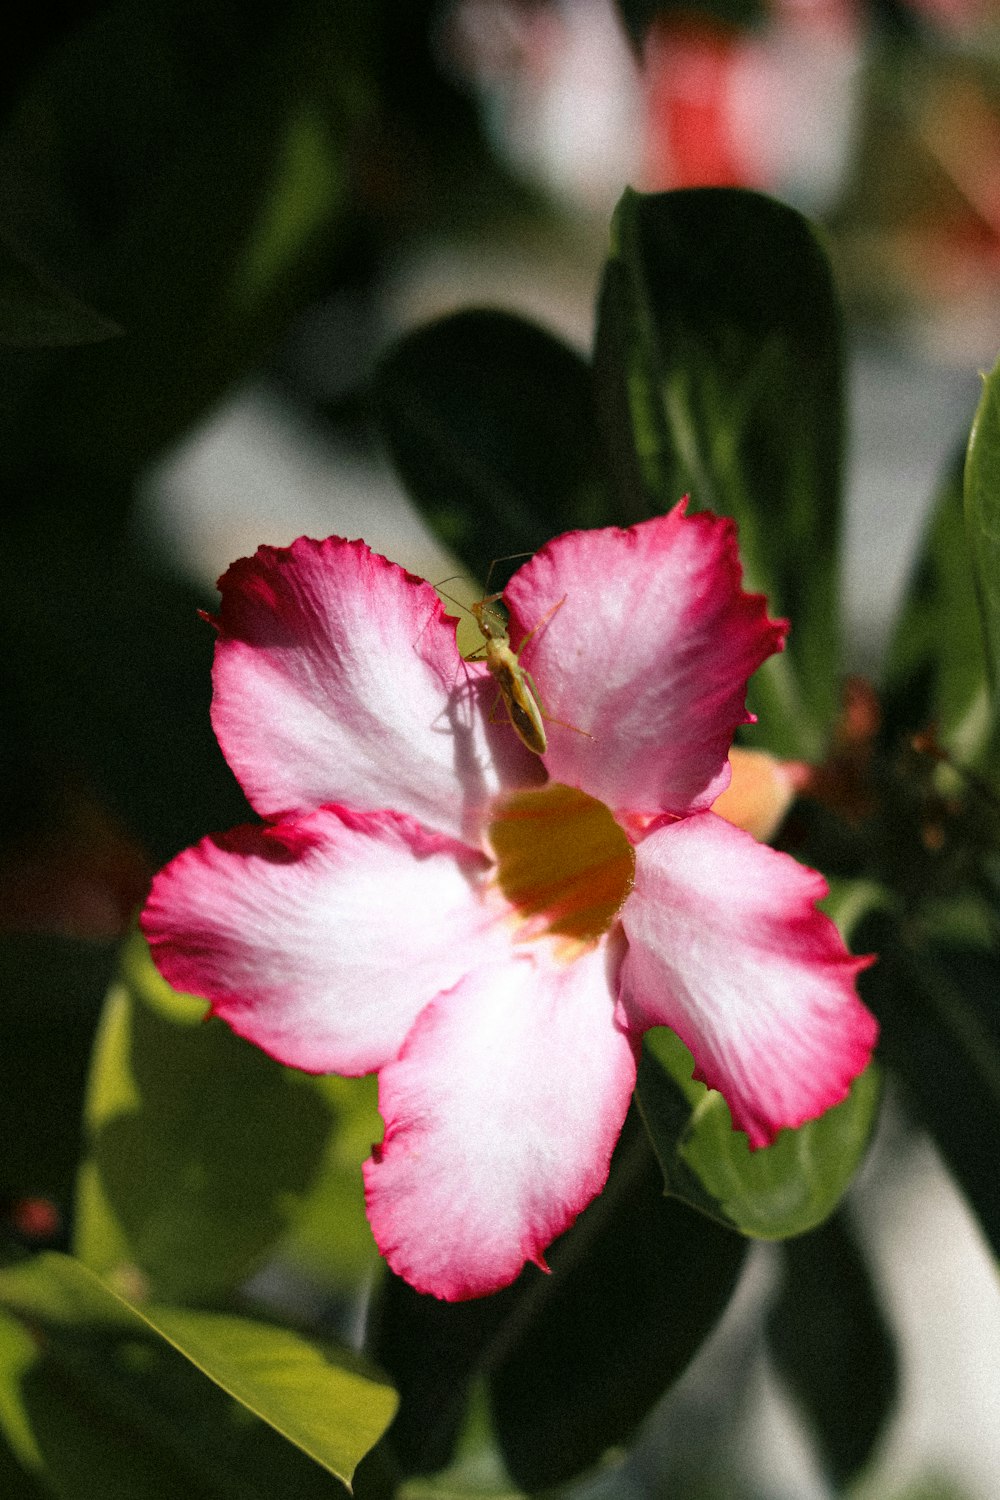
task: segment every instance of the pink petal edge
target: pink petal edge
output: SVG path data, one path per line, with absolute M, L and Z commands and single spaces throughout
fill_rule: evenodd
M 204 997 L 233 1030 L 281 1061 L 310 1072 L 366 1073 L 394 1057 L 422 1008 L 505 945 L 475 891 L 486 862 L 473 851 L 394 813 L 362 814 L 330 806 L 271 827 L 248 826 L 208 838 L 179 855 L 156 876 L 140 922 L 159 972 L 176 989 Z
M 487 721 L 495 689 L 482 662 L 463 662 L 455 642 L 455 628 L 430 585 L 373 552 L 362 542 L 332 537 L 322 541 L 300 538 L 287 548 L 261 547 L 253 557 L 237 560 L 221 578 L 213 684 L 212 722 L 221 748 L 256 811 L 269 819 L 335 802 L 372 812 L 389 806 L 443 832 L 474 841 L 487 800 L 502 786 L 529 784 L 538 776 L 538 765 L 513 734 L 497 734 Z
M 523 649 L 522 665 L 531 671 L 546 713 L 574 728 L 546 724 L 550 745 L 544 759 L 551 778 L 579 788 L 614 808 L 643 816 L 680 815 L 707 808 L 729 783 L 728 753 L 735 727 L 752 719 L 745 709 L 746 681 L 768 656 L 783 648 L 788 622 L 768 619 L 764 596 L 743 592 L 735 523 L 705 511 L 688 516 L 684 499 L 667 514 L 628 528 L 570 532 L 551 541 L 513 576 L 504 595 L 511 612 L 511 641 L 516 647 L 538 626 Z
M 841 1101 L 870 1058 L 879 1027 L 856 994 L 855 976 L 874 960 L 849 954 L 833 922 L 814 906 L 828 891 L 823 877 L 708 812 L 657 828 L 637 849 L 636 882 L 621 916 L 629 946 L 621 972 L 621 1001 L 625 1015 L 639 1031 L 661 1024 L 671 1027 L 694 1055 L 696 1077 L 724 1095 L 736 1129 L 745 1130 L 752 1148 L 769 1144 L 781 1129 L 800 1125 Z
M 602 1188 L 635 1082 L 635 1045 L 616 1023 L 606 947 L 566 965 L 513 953 L 505 964 L 478 970 L 420 1014 L 399 1058 L 379 1074 L 379 1104 L 386 1126 L 384 1139 L 364 1168 L 368 1214 L 376 1242 L 391 1267 L 419 1291 L 450 1301 L 480 1296 L 510 1284 L 529 1260 L 544 1268 L 543 1252 Z

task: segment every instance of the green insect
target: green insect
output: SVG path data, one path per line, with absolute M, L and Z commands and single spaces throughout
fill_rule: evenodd
M 493 593 L 469 606 L 484 639 L 482 647 L 468 659 L 475 659 L 480 653 L 498 688 L 512 725 L 525 746 L 540 756 L 547 750 L 547 739 L 538 691 L 529 673 L 519 665 L 519 657 L 528 641 L 551 617 L 564 601 L 560 601 L 524 639 L 516 652 L 511 648 L 506 620 L 496 606 L 502 595 Z
M 512 726 L 526 747 L 539 756 L 545 753 L 548 744 L 544 720 L 559 724 L 583 734 L 588 732 L 547 715 L 542 706 L 539 692 L 529 672 L 520 665 L 520 656 L 528 642 L 542 629 L 565 602 L 565 596 L 556 603 L 521 641 L 516 651 L 511 647 L 505 612 L 497 605 L 502 599 L 502 591 L 485 596 L 467 607 L 485 640 L 466 660 L 483 660 L 496 683 Z M 497 558 L 490 566 L 486 585 L 496 563 L 507 558 Z

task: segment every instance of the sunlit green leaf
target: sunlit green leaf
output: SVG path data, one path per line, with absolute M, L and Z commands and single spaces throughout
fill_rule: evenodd
M 838 1492 L 865 1466 L 894 1407 L 898 1380 L 894 1342 L 864 1260 L 845 1215 L 836 1213 L 821 1227 L 782 1246 L 783 1268 L 778 1296 L 768 1319 L 768 1337 L 771 1353 L 815 1439 L 821 1460 Z
M 401 476 L 431 526 L 476 577 L 484 579 L 491 560 L 526 549 L 535 550 L 554 535 L 567 529 L 605 524 L 622 518 L 609 512 L 601 484 L 589 370 L 584 360 L 552 335 L 518 317 L 501 312 L 471 311 L 451 316 L 409 335 L 391 352 L 377 373 L 374 390 L 377 413 Z
M 110 1500 L 269 1500 L 268 1483 L 299 1482 L 310 1499 L 329 1493 L 329 1477 L 262 1424 L 248 1420 L 242 1410 L 149 1330 L 91 1324 L 81 1333 L 0 1311 L 0 1425 L 23 1469 L 42 1487 L 40 1492 L 64 1500 L 97 1495 Z M 310 1486 L 308 1469 L 325 1481 L 322 1491 Z M 281 1465 L 285 1453 L 292 1455 L 292 1464 Z
M 413 1478 L 406 1481 L 400 1486 L 398 1492 L 399 1500 L 519 1500 L 524 1493 L 511 1486 L 500 1483 L 495 1485 L 479 1482 L 474 1476 L 464 1482 L 450 1474 L 437 1478 Z
M 320 1282 L 325 1281 L 341 1291 L 362 1286 L 381 1263 L 366 1215 L 361 1166 L 384 1131 L 377 1107 L 377 1077 L 348 1078 L 332 1075 L 313 1079 L 313 1084 L 329 1106 L 334 1122 L 312 1184 L 302 1198 L 287 1235 L 277 1244 L 276 1254 Z
M 665 511 L 687 492 L 693 504 L 737 519 L 748 587 L 767 593 L 772 610 L 793 622 L 787 651 L 767 663 L 751 684 L 751 703 L 762 716 L 753 743 L 780 753 L 819 759 L 838 705 L 838 548 L 843 412 L 840 320 L 827 261 L 807 222 L 791 209 L 758 195 L 722 188 L 642 196 L 628 190 L 617 208 L 600 306 L 596 350 L 597 397 L 622 508 L 633 519 Z
M 646 1033 L 637 1096 L 662 1169 L 667 1191 L 752 1238 L 779 1239 L 803 1233 L 828 1217 L 850 1183 L 868 1144 L 880 1095 L 877 1070 L 872 1066 L 855 1081 L 846 1100 L 797 1130 L 783 1130 L 772 1145 L 751 1152 L 744 1133 L 733 1130 L 729 1111 L 721 1095 L 692 1079 L 693 1058 L 674 1033 L 663 1027 Z
M 328 1494 L 301 1453 L 346 1482 L 391 1419 L 396 1395 L 378 1374 L 350 1352 L 247 1318 L 155 1304 L 132 1306 L 72 1258 L 50 1254 L 0 1273 L 0 1305 L 8 1311 L 2 1326 L 8 1339 L 0 1392 L 0 1422 L 23 1465 L 44 1474 L 61 1495 L 99 1494 L 127 1500 L 140 1496 L 268 1497 L 276 1493 Z M 277 1446 L 260 1421 L 286 1441 Z M 44 1329 L 42 1341 L 30 1334 Z
M 89 1153 L 81 1172 L 76 1247 L 82 1259 L 99 1273 L 131 1278 L 135 1272 L 161 1296 L 188 1302 L 222 1297 L 244 1279 L 289 1227 L 300 1202 L 314 1185 L 334 1122 L 330 1102 L 314 1079 L 281 1066 L 235 1036 L 219 1021 L 204 1022 L 205 1003 L 174 994 L 156 973 L 143 943 L 136 939 L 126 952 L 122 978 L 109 994 L 94 1053 L 87 1110 Z

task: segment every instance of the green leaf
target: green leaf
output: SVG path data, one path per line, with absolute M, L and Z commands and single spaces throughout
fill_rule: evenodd
M 485 578 L 491 560 L 525 549 L 533 551 L 562 530 L 606 524 L 614 518 L 602 493 L 589 370 L 583 359 L 553 336 L 518 317 L 501 312 L 473 311 L 453 315 L 407 336 L 389 355 L 375 375 L 375 408 L 400 475 L 430 525 L 476 577 Z
M 113 1500 L 147 1497 L 269 1497 L 275 1494 L 326 1495 L 330 1486 L 318 1482 L 317 1463 L 346 1483 L 391 1419 L 396 1396 L 377 1373 L 349 1352 L 278 1327 L 234 1316 L 159 1305 L 134 1306 L 72 1258 L 50 1254 L 0 1273 L 0 1303 L 11 1315 L 0 1324 L 0 1422 L 23 1465 L 44 1475 L 59 1495 L 99 1494 Z
M 980 767 L 996 728 L 981 616 L 977 601 L 963 499 L 962 461 L 953 464 L 942 485 L 900 609 L 887 656 L 884 680 L 887 722 L 891 730 L 913 732 L 935 724 L 940 741 L 963 767 Z
M 511 1288 L 480 1301 L 451 1305 L 417 1294 L 396 1278 L 388 1278 L 375 1300 L 370 1327 L 370 1353 L 387 1366 L 400 1391 L 400 1411 L 377 1454 L 395 1476 L 428 1473 L 451 1461 L 473 1397 L 484 1382 L 505 1475 L 482 1441 L 429 1486 L 426 1493 L 448 1495 L 452 1481 L 491 1493 L 516 1485 L 529 1491 L 564 1482 L 599 1460 L 607 1449 L 628 1439 L 655 1401 L 686 1368 L 734 1290 L 747 1242 L 663 1195 L 662 1180 L 640 1123 L 629 1113 L 605 1189 L 546 1253 L 550 1276 L 529 1265 Z
M 469 1477 L 454 1475 L 450 1472 L 446 1475 L 431 1479 L 414 1478 L 404 1482 L 397 1491 L 398 1500 L 522 1500 L 523 1493 L 501 1479 L 495 1480 L 491 1474 L 484 1480 L 475 1472 Z
M 63 356 L 1 366 L 3 462 L 31 474 L 32 453 L 54 454 L 69 473 L 100 466 L 126 475 L 176 437 L 242 374 L 258 365 L 303 302 L 328 280 L 330 259 L 341 246 L 350 207 L 345 143 L 371 116 L 374 99 L 371 42 L 378 21 L 341 2 L 306 0 L 259 10 L 248 26 L 228 0 L 137 7 L 118 0 L 83 20 L 36 70 L 7 119 L 0 143 L 0 191 L 7 225 L 25 251 L 65 275 L 72 270 L 74 289 L 128 329 L 128 337 Z
M 0 720 L 8 732 L 13 722 L 32 757 L 64 774 L 67 767 L 159 865 L 210 828 L 236 824 L 249 815 L 246 802 L 215 741 L 209 719 L 213 631 L 197 614 L 212 599 L 153 561 L 140 543 L 94 525 L 90 511 L 95 502 L 82 483 L 73 485 L 79 508 L 73 515 L 56 514 L 41 505 L 8 527 L 0 554 L 0 634 L 5 646 L 0 682 Z
M 36 1317 L 20 1319 L 0 1311 L 0 1426 L 32 1487 L 24 1496 L 55 1495 L 67 1500 L 100 1495 L 101 1500 L 269 1500 L 280 1493 L 322 1500 L 338 1487 L 329 1474 L 267 1425 L 256 1420 L 158 1336 L 142 1325 L 116 1326 L 90 1322 L 84 1330 L 55 1326 Z M 20 1491 L 5 1487 L 2 1495 L 19 1500 Z
M 750 703 L 762 717 L 752 742 L 777 753 L 820 759 L 838 707 L 838 560 L 843 411 L 840 318 L 827 261 L 808 223 L 791 209 L 753 193 L 722 188 L 642 196 L 628 190 L 617 208 L 600 304 L 596 349 L 596 376 L 599 413 L 622 508 L 633 519 L 666 511 L 688 492 L 696 509 L 707 508 L 737 519 L 748 588 L 767 593 L 772 611 L 789 617 L 793 625 L 786 652 L 768 661 L 751 683 Z
M 1000 362 L 986 379 L 970 436 L 964 478 L 965 517 L 986 647 L 986 654 L 994 695 L 997 690 L 1000 671 L 1000 367 Z
M 385 1130 L 377 1109 L 377 1077 L 345 1078 L 332 1075 L 312 1080 L 331 1110 L 334 1122 L 312 1186 L 304 1195 L 287 1234 L 276 1247 L 276 1256 L 341 1293 L 367 1283 L 382 1263 L 366 1215 L 361 1165 Z
M 822 1227 L 782 1245 L 783 1273 L 779 1294 L 768 1320 L 768 1342 L 776 1365 L 804 1414 L 829 1477 L 838 1492 L 865 1466 L 894 1409 L 899 1376 L 892 1334 L 882 1314 L 867 1268 L 845 1215 L 836 1214 Z
M 4 1495 L 4 1500 L 51 1500 L 51 1491 L 41 1487 L 31 1473 L 20 1464 L 6 1443 L 0 1437 L 0 1494 Z M 0 1319 L 0 1371 L 3 1364 L 4 1320 Z M 0 1388 L 4 1378 L 0 1372 Z
M 796 1130 L 783 1130 L 771 1146 L 751 1151 L 744 1133 L 733 1130 L 729 1111 L 721 1095 L 692 1079 L 693 1059 L 683 1043 L 667 1028 L 656 1028 L 646 1034 L 638 1081 L 638 1101 L 663 1173 L 667 1192 L 748 1236 L 774 1240 L 800 1234 L 826 1220 L 843 1195 L 864 1155 L 875 1119 L 879 1095 L 878 1070 L 872 1066 L 856 1080 L 846 1100 Z
M 519 1485 L 532 1491 L 558 1484 L 598 1461 L 608 1448 L 626 1440 L 662 1393 L 681 1375 L 724 1309 L 735 1286 L 746 1247 L 744 1240 L 663 1195 L 660 1173 L 641 1127 L 630 1115 L 604 1191 L 547 1253 L 551 1277 L 528 1268 L 522 1297 L 490 1356 L 489 1385 L 496 1431 L 508 1470 Z
M 123 329 L 87 306 L 56 281 L 31 264 L 0 235 L 0 345 L 16 348 L 60 347 L 98 342 L 121 335 Z
M 400 1395 L 400 1408 L 381 1449 L 393 1469 L 404 1475 L 431 1474 L 443 1469 L 451 1460 L 466 1416 L 472 1386 L 523 1293 L 523 1282 L 492 1296 L 450 1304 L 416 1291 L 395 1275 L 386 1271 L 376 1291 L 368 1319 L 365 1351 L 388 1373 Z
M 0 1194 L 12 1196 L 50 1196 L 67 1206 L 81 1150 L 80 1120 L 89 1053 L 103 995 L 114 966 L 114 954 L 105 947 L 50 935 L 4 935 L 0 939 L 0 1005 L 3 1013 L 4 1043 L 0 1056 Z
M 109 994 L 95 1049 L 87 1105 L 89 1153 L 80 1173 L 76 1249 L 81 1258 L 98 1273 L 119 1276 L 127 1286 L 138 1272 L 158 1296 L 181 1301 L 212 1301 L 231 1293 L 290 1226 L 299 1205 L 312 1188 L 325 1153 L 334 1115 L 318 1081 L 279 1065 L 216 1021 L 204 1022 L 205 1003 L 175 994 L 156 973 L 144 944 L 136 938 L 125 951 L 122 979 Z
M 863 998 L 881 1025 L 880 1054 L 902 1082 L 910 1110 L 930 1133 L 967 1198 L 996 1254 L 1000 1254 L 1000 1176 L 995 1168 L 1000 1155 L 1000 1011 L 996 1005 L 1000 985 L 1000 953 L 990 947 L 937 943 L 883 911 L 870 914 L 858 927 L 858 941 L 879 954 L 879 961 L 858 979 Z

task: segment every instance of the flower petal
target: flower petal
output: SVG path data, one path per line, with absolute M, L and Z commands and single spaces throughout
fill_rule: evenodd
M 478 970 L 421 1014 L 398 1060 L 381 1070 L 379 1104 L 386 1126 L 384 1141 L 365 1165 L 368 1213 L 377 1244 L 393 1269 L 417 1289 L 451 1301 L 482 1295 L 511 1283 L 528 1259 L 543 1265 L 542 1252 L 602 1188 L 635 1080 L 634 1046 L 614 1021 L 610 949 L 605 945 L 566 965 L 542 957 L 511 957 L 508 963 Z
M 696 1076 L 725 1096 L 735 1127 L 746 1132 L 752 1147 L 768 1144 L 780 1129 L 800 1125 L 841 1100 L 870 1059 L 878 1025 L 855 994 L 855 975 L 872 960 L 849 955 L 833 923 L 813 905 L 828 889 L 822 877 L 710 813 L 659 827 L 638 846 L 635 885 L 621 918 L 630 945 L 621 970 L 621 998 L 626 1016 L 640 1029 L 665 1023 L 675 1031 L 694 1056 Z
M 812 768 L 804 763 L 779 760 L 766 752 L 745 749 L 734 746 L 729 753 L 731 779 L 725 791 L 714 801 L 711 810 L 732 824 L 750 833 L 760 842 L 769 842 L 778 831 L 795 798 L 808 782 Z
M 636 814 L 683 813 L 708 807 L 729 782 L 727 755 L 735 727 L 749 720 L 744 701 L 748 676 L 784 642 L 785 623 L 768 620 L 764 597 L 743 593 L 734 523 L 707 513 L 685 516 L 683 501 L 668 514 L 629 528 L 566 533 L 550 543 L 514 575 L 506 591 L 513 646 L 543 621 L 526 646 L 521 662 L 537 683 L 550 743 L 544 760 L 552 780 L 573 785 L 613 807 Z
M 336 802 L 369 811 L 392 807 L 444 832 L 474 838 L 483 804 L 499 786 L 529 784 L 540 775 L 535 759 L 506 727 L 487 723 L 495 689 L 482 662 L 463 663 L 455 643 L 454 629 L 431 586 L 357 542 L 300 538 L 289 549 L 260 548 L 254 557 L 234 563 L 220 581 L 221 599 L 213 680 L 212 720 L 220 745 L 255 810 L 268 818 Z
M 495 934 L 472 886 L 486 863 L 477 855 L 397 814 L 358 815 L 333 806 L 272 827 L 245 827 L 207 839 L 181 854 L 156 877 L 141 922 L 159 970 L 174 988 L 205 997 L 234 1030 L 282 1061 L 309 1071 L 356 1074 L 374 1070 L 397 1053 L 418 1012 L 442 990 L 450 987 L 505 938 Z

